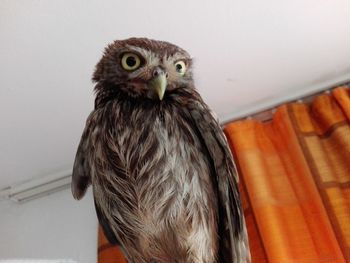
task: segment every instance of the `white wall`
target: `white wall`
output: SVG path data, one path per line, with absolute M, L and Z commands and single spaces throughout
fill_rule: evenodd
M 97 223 L 91 191 L 88 192 L 87 196 L 80 201 L 75 201 L 71 195 L 70 190 L 65 190 L 43 198 L 38 199 L 22 204 L 18 204 L 6 202 L 0 202 L 0 259 L 13 258 L 44 258 L 48 259 L 61 258 L 68 258 L 73 259 L 80 263 L 95 263 L 97 256 Z

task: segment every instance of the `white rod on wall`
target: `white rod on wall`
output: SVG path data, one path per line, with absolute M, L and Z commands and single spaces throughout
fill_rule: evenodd
M 17 183 L 15 184 L 0 190 L 0 200 L 11 200 L 16 202 L 21 203 L 41 197 L 59 191 L 64 190 L 70 187 L 71 179 L 71 170 L 63 170 L 61 171 L 43 176 L 32 178 L 23 182 Z

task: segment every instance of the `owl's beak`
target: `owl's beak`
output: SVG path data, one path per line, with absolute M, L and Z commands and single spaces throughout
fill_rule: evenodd
M 166 73 L 163 71 L 159 71 L 158 69 L 157 73 L 154 73 L 153 76 L 154 76 L 149 82 L 150 87 L 151 87 L 158 96 L 161 101 L 163 99 L 167 84 L 167 80 Z

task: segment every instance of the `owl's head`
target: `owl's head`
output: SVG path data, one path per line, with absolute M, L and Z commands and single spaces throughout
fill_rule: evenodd
M 184 50 L 174 45 L 167 42 L 152 40 L 145 38 L 132 38 L 124 40 L 118 40 L 107 46 L 101 59 L 97 65 L 92 80 L 98 83 L 108 83 L 109 88 L 118 89 L 134 97 L 138 97 L 142 96 L 153 99 L 162 100 L 169 93 L 177 89 L 192 86 L 192 72 L 191 67 L 192 61 L 188 53 Z M 99 92 L 106 85 L 96 85 L 97 92 Z

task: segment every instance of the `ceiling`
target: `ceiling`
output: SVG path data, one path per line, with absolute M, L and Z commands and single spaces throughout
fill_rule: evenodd
M 86 118 L 93 107 L 93 86 L 90 80 L 94 66 L 100 57 L 106 44 L 116 39 L 141 36 L 172 42 L 188 50 L 195 60 L 195 76 L 197 87 L 207 102 L 218 114 L 220 118 L 224 120 L 293 96 L 350 78 L 350 2 L 346 0 L 292 0 L 288 1 L 272 0 L 222 0 L 214 1 L 192 0 L 163 1 L 159 0 L 147 1 L 117 1 L 53 0 L 49 1 L 29 0 L 6 0 L 0 2 L 0 68 L 1 76 L 0 99 L 0 188 L 33 177 L 71 168 L 75 153 Z

